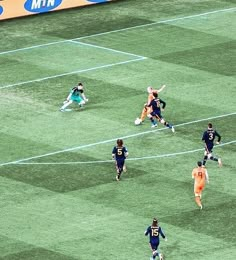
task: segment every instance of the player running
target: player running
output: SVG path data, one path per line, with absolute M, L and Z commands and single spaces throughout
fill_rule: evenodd
M 221 136 L 217 131 L 213 129 L 212 123 L 208 123 L 208 129 L 203 133 L 202 140 L 203 141 L 205 145 L 205 149 L 203 161 L 203 165 L 205 166 L 207 160 L 209 159 L 215 161 L 217 161 L 220 167 L 222 166 L 222 162 L 221 158 L 217 158 L 212 155 L 212 153 L 214 145 L 214 141 L 217 136 L 218 139 L 216 143 L 217 144 L 219 144 L 221 140 Z
M 155 118 L 161 123 L 172 130 L 173 134 L 175 131 L 175 130 L 173 126 L 169 123 L 165 121 L 161 114 L 161 110 L 165 110 L 164 109 L 166 105 L 166 102 L 165 102 L 159 98 L 157 93 L 153 93 L 154 99 L 150 102 L 151 103 L 147 106 L 152 108 L 152 112 L 149 114 L 148 115 L 149 118 L 152 123 L 152 127 L 156 127 L 157 125 L 158 124 L 154 121 L 154 117 Z
M 128 155 L 128 151 L 126 147 L 124 146 L 123 145 L 123 141 L 122 139 L 118 139 L 117 141 L 117 145 L 113 147 L 112 154 L 112 158 L 115 160 L 116 164 L 116 172 L 117 170 L 116 180 L 119 181 L 120 179 L 120 177 L 123 171 L 125 172 L 126 171 L 125 160 L 126 159 Z
M 201 209 L 203 208 L 201 200 L 202 192 L 204 190 L 206 182 L 209 183 L 209 177 L 207 171 L 203 166 L 201 161 L 200 161 L 196 163 L 198 167 L 194 168 L 192 172 L 192 177 L 194 180 L 194 187 L 195 201 L 196 203 L 199 207 Z
M 156 259 L 157 255 L 158 256 L 160 260 L 162 260 L 164 259 L 162 254 L 158 252 L 158 248 L 160 241 L 159 236 L 160 238 L 160 234 L 167 242 L 167 239 L 162 229 L 158 224 L 158 221 L 155 217 L 152 222 L 152 225 L 147 228 L 144 234 L 147 236 L 149 235 L 149 242 L 152 252 L 152 258 L 151 256 L 150 260 Z
M 160 89 L 157 90 L 150 86 L 147 88 L 148 96 L 148 98 L 147 103 L 144 104 L 144 108 L 143 109 L 140 117 L 140 121 L 143 122 L 147 116 L 151 111 L 150 107 L 148 107 L 148 105 L 151 101 L 152 100 L 154 99 L 153 93 L 157 93 L 157 94 L 161 92 L 166 86 L 167 85 L 162 85 Z

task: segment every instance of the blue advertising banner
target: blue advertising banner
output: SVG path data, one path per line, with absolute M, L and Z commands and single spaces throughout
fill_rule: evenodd
M 0 3 L 0 20 L 8 19 L 23 16 L 42 13 L 53 11 L 70 8 L 82 6 L 109 2 L 114 0 L 16 0 L 1 0 Z

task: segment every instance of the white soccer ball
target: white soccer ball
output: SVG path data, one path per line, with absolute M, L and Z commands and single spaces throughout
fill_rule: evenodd
M 141 120 L 140 118 L 136 118 L 136 120 L 134 122 L 135 125 L 140 125 L 142 121 Z

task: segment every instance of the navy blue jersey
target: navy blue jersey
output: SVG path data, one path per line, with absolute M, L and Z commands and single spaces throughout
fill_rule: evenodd
M 148 107 L 151 107 L 154 113 L 159 114 L 161 111 L 161 105 L 162 103 L 162 108 L 164 109 L 166 105 L 166 103 L 162 100 L 158 98 L 154 99 L 148 104 Z
M 207 147 L 208 145 L 213 146 L 214 141 L 215 137 L 218 137 L 218 140 L 216 141 L 220 142 L 221 138 L 221 137 L 218 132 L 212 129 L 209 129 L 203 133 L 202 140 L 206 143 Z
M 165 235 L 162 230 L 161 227 L 157 226 L 149 226 L 146 231 L 145 234 L 146 236 L 149 235 L 149 241 L 152 247 L 155 247 L 159 245 L 159 237 L 161 234 L 162 238 L 165 238 Z
M 128 153 L 128 151 L 126 147 L 122 146 L 123 147 L 115 146 L 112 151 L 112 154 L 116 160 L 125 160 Z

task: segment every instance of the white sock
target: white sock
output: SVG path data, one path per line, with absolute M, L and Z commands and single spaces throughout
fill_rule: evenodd
M 73 101 L 68 101 L 70 102 L 66 102 L 61 108 L 62 109 L 64 109 L 69 106 L 72 102 Z

